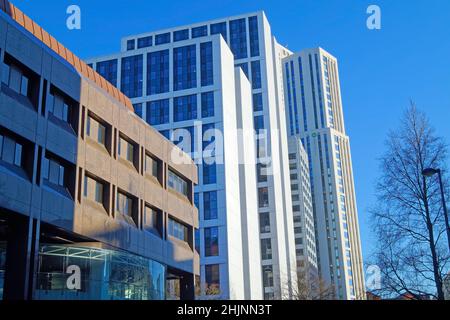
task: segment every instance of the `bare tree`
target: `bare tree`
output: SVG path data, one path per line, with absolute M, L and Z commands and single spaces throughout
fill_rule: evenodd
M 441 137 L 436 136 L 425 114 L 418 110 L 412 102 L 404 115 L 399 127 L 389 133 L 386 143 L 387 150 L 381 159 L 381 176 L 377 184 L 377 204 L 372 211 L 373 226 L 378 239 L 374 262 L 381 268 L 381 289 L 377 293 L 392 297 L 406 294 L 416 299 L 429 295 L 437 299 L 444 299 L 443 286 L 443 278 L 448 273 L 449 257 L 449 248 L 447 247 L 446 230 L 438 182 L 433 178 L 425 178 L 422 174 L 423 169 L 431 167 L 440 168 L 445 173 L 447 154 L 447 146 Z
M 294 288 L 292 288 L 292 296 L 289 298 L 292 300 L 332 300 L 336 299 L 334 286 L 326 283 L 324 280 L 317 275 L 307 275 L 304 270 L 297 273 L 297 286 Z

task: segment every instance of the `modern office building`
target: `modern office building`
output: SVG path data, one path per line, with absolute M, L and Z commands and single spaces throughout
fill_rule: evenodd
M 190 157 L 166 139 L 135 114 L 130 100 L 7 0 L 0 2 L 0 240 L 0 297 L 6 299 L 165 299 L 167 281 L 178 281 L 179 298 L 194 299 L 194 279 L 199 273 L 199 258 L 194 249 L 194 229 L 198 227 L 198 212 L 194 205 L 194 185 L 197 181 L 197 169 Z
M 294 229 L 297 261 L 298 285 L 298 295 L 303 298 L 313 299 L 317 296 L 319 288 L 319 282 L 316 245 L 315 228 L 310 181 L 310 173 L 308 156 L 303 146 L 301 139 L 297 136 L 291 136 L 289 139 L 289 159 L 293 212 Z
M 286 100 L 288 129 L 288 135 L 300 137 L 309 159 L 312 200 L 316 231 L 317 253 L 320 276 L 324 282 L 332 286 L 335 291 L 335 299 L 364 299 L 365 291 L 358 220 L 349 139 L 345 130 L 337 61 L 334 57 L 321 48 L 302 51 L 286 57 L 283 61 Z
M 284 111 L 282 65 L 281 60 L 288 51 L 279 46 L 271 31 L 270 26 L 263 12 L 257 12 L 122 38 L 120 53 L 87 60 L 97 71 L 131 98 L 139 115 L 175 142 L 179 142 L 174 129 L 187 128 L 195 135 L 193 141 L 197 141 L 199 135 L 194 125 L 214 127 L 227 136 L 227 131 L 248 125 L 248 100 L 240 104 L 233 91 L 241 86 L 236 84 L 238 76 L 234 76 L 234 66 L 240 67 L 250 82 L 253 124 L 257 136 L 253 168 L 256 172 L 257 186 L 252 186 L 254 179 L 249 175 L 241 173 L 248 167 L 229 164 L 227 158 L 221 166 L 206 166 L 198 153 L 192 155 L 199 168 L 199 185 L 195 188 L 200 214 L 201 296 L 211 296 L 221 298 L 239 298 L 244 291 L 246 298 L 289 298 L 291 291 L 290 287 L 296 283 L 296 263 L 289 175 L 288 151 Z M 224 154 L 241 150 L 234 145 L 235 139 L 224 138 Z M 258 209 L 260 230 L 255 229 L 253 207 Z M 238 280 L 234 270 L 244 270 L 245 276 Z M 243 204 L 239 194 L 246 195 L 248 201 Z M 208 290 L 212 282 L 220 290 Z M 249 149 L 245 148 L 245 158 L 249 160 Z M 248 192 L 251 188 L 255 188 L 256 198 L 251 201 L 255 193 Z M 236 180 L 227 178 L 230 173 Z M 243 122 L 239 124 L 240 111 Z M 240 235 L 237 225 L 242 225 Z M 255 254 L 255 250 L 260 248 L 260 254 Z

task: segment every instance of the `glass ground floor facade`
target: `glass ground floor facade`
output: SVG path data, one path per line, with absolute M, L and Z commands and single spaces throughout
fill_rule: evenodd
M 165 296 L 165 287 L 166 269 L 164 265 L 152 260 L 124 252 L 104 249 L 79 246 L 55 245 L 41 245 L 39 250 L 37 280 L 33 299 L 71 300 L 163 300 Z
M 41 244 L 39 248 L 35 286 L 33 293 L 33 299 L 40 300 L 164 300 L 166 293 L 166 267 L 162 264 L 152 260 L 122 251 L 79 245 Z M 0 300 L 3 300 L 3 291 L 5 279 L 7 242 L 0 242 Z

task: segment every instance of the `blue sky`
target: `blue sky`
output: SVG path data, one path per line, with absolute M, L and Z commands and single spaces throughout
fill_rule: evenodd
M 241 0 L 199 1 L 176 0 L 160 1 L 138 0 L 129 1 L 105 0 L 13 0 L 12 2 L 80 57 L 84 58 L 117 52 L 120 46 L 120 38 L 124 36 L 263 9 L 279 42 L 293 51 L 320 46 L 338 58 L 346 128 L 351 140 L 352 153 L 364 257 L 369 257 L 375 240 L 371 233 L 368 208 L 375 204 L 374 183 L 379 173 L 378 160 L 384 149 L 384 142 L 387 132 L 398 125 L 399 118 L 411 99 L 427 113 L 438 134 L 450 141 L 450 0 L 395 1 L 391 0 L 273 0 L 245 1 Z M 366 28 L 366 9 L 371 3 L 380 6 L 382 13 L 382 30 L 372 32 Z M 70 31 L 66 28 L 66 8 L 72 4 L 80 5 L 82 15 L 82 30 Z

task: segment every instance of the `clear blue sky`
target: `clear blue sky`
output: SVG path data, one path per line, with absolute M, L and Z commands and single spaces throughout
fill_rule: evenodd
M 159 1 L 141 0 L 125 1 L 109 0 L 12 0 L 16 5 L 80 57 L 85 58 L 119 51 L 120 37 L 129 35 L 263 9 L 279 42 L 293 51 L 319 46 L 329 51 L 338 58 L 339 62 L 346 128 L 351 140 L 352 153 L 364 256 L 368 257 L 371 251 L 373 239 L 367 209 L 375 203 L 374 184 L 379 173 L 377 159 L 383 152 L 386 133 L 397 126 L 400 115 L 411 99 L 428 114 L 438 133 L 450 143 L 450 0 L 418 0 L 412 1 L 394 0 L 270 0 L 247 1 L 239 0 L 201 1 L 175 0 Z M 66 7 L 72 4 L 80 5 L 82 13 L 82 30 L 70 32 L 66 27 Z M 370 32 L 366 27 L 366 9 L 371 4 L 380 5 L 382 12 L 382 30 Z

